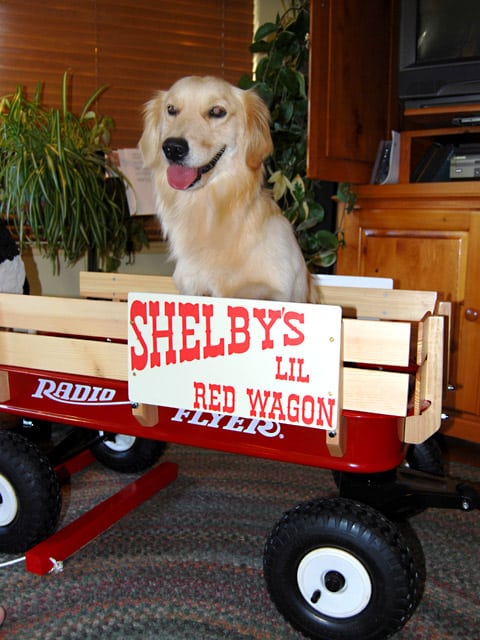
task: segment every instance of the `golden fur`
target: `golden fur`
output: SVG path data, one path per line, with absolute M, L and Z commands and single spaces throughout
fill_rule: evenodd
M 140 144 L 145 166 L 150 168 L 153 175 L 160 218 L 170 244 L 172 256 L 176 262 L 174 278 L 179 291 L 185 294 L 268 299 L 299 302 L 314 301 L 314 287 L 291 226 L 263 185 L 264 175 L 263 161 L 272 151 L 268 109 L 256 93 L 239 89 L 218 78 L 193 76 L 180 79 L 167 91 L 159 91 L 145 107 L 145 125 Z

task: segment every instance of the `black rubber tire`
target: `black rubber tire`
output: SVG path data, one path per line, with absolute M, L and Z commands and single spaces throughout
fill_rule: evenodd
M 436 437 L 432 436 L 424 442 L 420 444 L 410 446 L 406 454 L 405 465 L 415 470 L 434 475 L 441 476 L 445 476 L 445 469 L 442 449 Z
M 30 440 L 16 433 L 4 431 L 0 433 L 0 552 L 15 553 L 24 552 L 56 531 L 61 509 L 61 490 L 57 477 L 48 460 Z
M 396 470 L 377 474 L 357 474 L 349 472 L 343 472 L 332 470 L 333 478 L 341 496 L 352 499 L 358 499 L 370 503 L 367 497 L 367 488 L 375 500 L 371 503 L 389 518 L 398 521 L 414 516 L 424 511 L 425 507 L 413 506 L 409 508 L 403 506 L 401 510 L 396 511 L 395 505 L 392 501 L 394 493 L 390 496 L 386 493 L 387 498 L 383 503 L 379 502 L 379 497 L 386 488 L 394 483 Z M 400 466 L 431 475 L 445 477 L 445 469 L 442 449 L 436 436 L 432 436 L 423 443 L 409 446 L 404 462 Z
M 273 530 L 265 546 L 264 559 L 264 574 L 270 595 L 278 610 L 293 627 L 312 640 L 381 640 L 395 633 L 408 621 L 418 602 L 417 585 L 418 577 L 413 556 L 399 529 L 377 511 L 366 505 L 342 498 L 327 498 L 303 504 L 285 514 Z
M 154 440 L 135 437 L 125 436 L 121 434 L 107 434 L 109 438 L 92 446 L 91 451 L 95 458 L 106 467 L 116 471 L 128 473 L 138 472 L 146 470 L 153 466 L 164 453 L 166 446 L 164 442 Z

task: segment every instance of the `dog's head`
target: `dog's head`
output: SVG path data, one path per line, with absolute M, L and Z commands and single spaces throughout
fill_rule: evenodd
M 223 171 L 228 171 L 235 179 L 235 169 L 240 163 L 254 171 L 261 169 L 263 161 L 273 150 L 269 126 L 269 110 L 255 91 L 244 91 L 218 78 L 189 76 L 178 81 L 167 91 L 161 91 L 146 105 L 144 131 L 140 141 L 140 147 L 146 166 L 158 171 L 164 170 L 168 183 L 173 189 L 182 190 L 201 188 Z

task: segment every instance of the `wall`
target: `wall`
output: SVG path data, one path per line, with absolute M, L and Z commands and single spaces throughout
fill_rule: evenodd
M 255 0 L 254 7 L 254 11 L 255 29 L 266 22 L 275 22 L 275 19 L 278 12 L 281 16 L 284 11 L 281 0 Z
M 41 256 L 37 249 L 28 249 L 22 256 L 24 261 L 31 293 L 35 295 L 45 295 L 67 297 L 79 297 L 79 272 L 88 268 L 86 259 L 81 260 L 73 266 L 67 266 L 63 260 L 59 261 L 59 273 L 54 276 L 52 264 L 47 258 Z M 167 275 L 171 275 L 173 271 L 173 265 L 168 259 L 167 244 L 162 242 L 153 242 L 149 247 L 136 255 L 133 264 L 128 264 L 126 259 L 117 271 L 123 273 L 129 273 Z

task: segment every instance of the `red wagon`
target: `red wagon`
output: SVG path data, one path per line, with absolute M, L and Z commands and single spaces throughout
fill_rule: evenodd
M 27 570 L 44 574 L 130 509 L 176 478 L 176 466 L 166 461 L 154 466 L 170 442 L 332 469 L 340 497 L 313 500 L 287 511 L 274 527 L 264 549 L 264 574 L 272 600 L 290 623 L 308 637 L 322 639 L 385 638 L 404 626 L 420 600 L 419 579 L 414 556 L 397 522 L 428 506 L 474 510 L 480 503 L 477 495 L 469 486 L 457 486 L 444 475 L 441 457 L 433 436 L 440 427 L 448 324 L 448 305 L 438 303 L 434 292 L 326 287 L 322 290 L 324 305 L 340 307 L 340 358 L 330 373 L 340 381 L 335 402 L 321 397 L 288 395 L 288 405 L 277 404 L 262 412 L 237 415 L 222 410 L 221 394 L 229 385 L 214 385 L 211 398 L 191 405 L 137 401 L 129 391 L 133 347 L 126 342 L 133 304 L 124 304 L 129 291 L 147 292 L 172 305 L 179 301 L 170 278 L 82 273 L 80 299 L 0 294 L 0 411 L 17 417 L 23 428 L 0 432 L 0 549 L 5 552 L 26 551 Z M 117 496 L 86 514 L 71 527 L 56 533 L 61 497 L 59 476 L 89 462 L 91 454 L 110 468 L 127 471 L 152 469 Z M 44 453 L 27 437 L 32 428 L 48 429 L 50 424 L 64 425 L 65 437 Z M 276 379 L 305 378 L 297 359 L 290 359 L 291 370 L 283 368 L 279 358 Z M 328 408 L 338 403 L 335 421 Z M 166 398 L 167 382 L 158 397 Z

